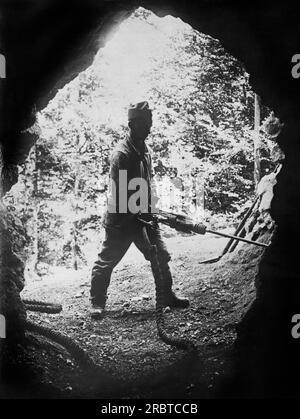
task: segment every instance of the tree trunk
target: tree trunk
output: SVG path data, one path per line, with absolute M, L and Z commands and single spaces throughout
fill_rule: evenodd
M 78 177 L 78 171 L 77 169 L 75 174 L 74 195 L 74 218 L 73 222 L 72 239 L 72 246 L 73 266 L 74 270 L 78 270 L 78 266 L 77 247 L 77 225 L 78 207 L 77 203 L 78 195 L 78 188 L 79 184 Z
M 33 150 L 33 257 L 33 261 L 32 265 L 34 269 L 35 273 L 38 273 L 39 251 L 39 210 L 38 187 L 38 174 L 37 151 L 37 147 L 38 146 L 34 145 Z
M 255 93 L 255 99 L 254 120 L 254 176 L 255 188 L 256 190 L 261 177 L 260 156 L 260 138 L 259 134 L 260 124 L 260 100 L 259 96 Z

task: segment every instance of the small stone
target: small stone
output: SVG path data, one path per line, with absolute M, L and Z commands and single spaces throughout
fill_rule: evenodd
M 133 297 L 132 296 L 131 301 L 135 302 L 140 301 L 140 297 Z

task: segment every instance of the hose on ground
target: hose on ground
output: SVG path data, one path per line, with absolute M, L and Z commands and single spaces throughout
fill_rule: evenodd
M 56 314 L 62 311 L 62 305 L 53 303 L 36 300 L 28 299 L 24 299 L 22 300 L 24 304 L 26 309 L 29 311 L 37 312 L 41 312 L 51 314 Z
M 25 325 L 27 331 L 39 334 L 59 344 L 68 350 L 73 357 L 76 362 L 81 366 L 85 368 L 89 368 L 97 366 L 90 356 L 87 353 L 76 341 L 65 334 L 57 331 L 47 326 L 37 324 L 27 319 Z
M 157 252 L 157 246 L 151 243 L 147 231 L 147 227 L 143 225 L 142 230 L 144 241 L 149 250 L 150 254 L 151 267 L 153 272 L 155 282 L 156 294 L 156 321 L 158 333 L 160 337 L 166 344 L 174 346 L 180 349 L 187 350 L 197 350 L 196 345 L 191 340 L 181 337 L 177 337 L 168 333 L 166 330 L 164 315 L 164 302 L 165 290 L 162 271 L 161 269 Z

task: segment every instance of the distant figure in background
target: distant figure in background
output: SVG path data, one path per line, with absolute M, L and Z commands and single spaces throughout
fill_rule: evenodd
M 95 319 L 102 318 L 107 298 L 107 291 L 113 269 L 123 257 L 133 242 L 144 255 L 148 261 L 150 256 L 145 251 L 142 234 L 142 227 L 136 216 L 130 212 L 127 205 L 127 212 L 120 211 L 119 193 L 122 189 L 127 188 L 128 196 L 127 204 L 134 191 L 128 191 L 128 183 L 133 179 L 142 178 L 147 182 L 148 190 L 148 198 L 151 194 L 152 164 L 150 154 L 145 142 L 152 125 L 152 112 L 149 108 L 148 102 L 144 101 L 131 106 L 128 111 L 128 124 L 130 132 L 127 138 L 118 144 L 112 155 L 110 169 L 110 178 L 115 186 L 114 196 L 107 209 L 104 220 L 105 232 L 105 238 L 100 252 L 92 270 L 91 289 L 91 299 L 92 305 L 91 316 Z M 189 300 L 178 298 L 172 290 L 172 278 L 168 263 L 171 258 L 167 250 L 160 233 L 159 227 L 149 229 L 148 233 L 151 243 L 157 246 L 160 267 L 163 274 L 164 286 L 164 306 L 185 308 L 189 306 Z M 120 171 L 126 171 L 127 175 L 126 182 L 120 181 Z M 109 211 L 113 207 L 116 211 Z M 149 205 L 148 212 L 152 210 Z

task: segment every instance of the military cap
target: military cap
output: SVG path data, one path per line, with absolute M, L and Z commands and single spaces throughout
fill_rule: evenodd
M 150 118 L 152 115 L 152 111 L 149 107 L 149 103 L 146 101 L 142 101 L 144 102 L 139 102 L 135 104 L 130 105 L 129 109 L 128 110 L 128 120 L 131 120 L 135 118 Z

